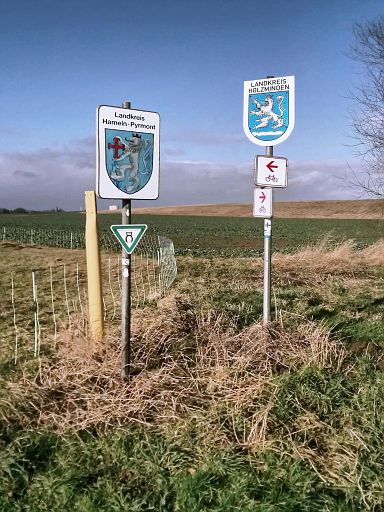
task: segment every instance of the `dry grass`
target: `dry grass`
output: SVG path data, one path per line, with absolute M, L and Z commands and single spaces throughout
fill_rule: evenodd
M 143 321 L 135 334 L 133 349 L 137 374 L 127 383 L 120 378 L 120 352 L 115 333 L 110 333 L 102 345 L 92 347 L 85 333 L 73 330 L 61 333 L 57 340 L 58 351 L 54 360 L 42 360 L 40 369 L 33 380 L 26 373 L 22 380 L 9 385 L 9 392 L 21 402 L 27 400 L 39 414 L 33 421 L 39 426 L 52 427 L 61 432 L 85 429 L 95 426 L 124 425 L 136 422 L 149 425 L 187 422 L 194 417 L 199 418 L 200 428 L 208 436 L 223 444 L 236 443 L 253 450 L 258 449 L 268 443 L 268 416 L 278 384 L 275 379 L 284 372 L 289 372 L 306 365 L 315 365 L 321 368 L 341 365 L 343 350 L 330 340 L 326 329 L 321 326 L 308 323 L 293 332 L 279 324 L 273 324 L 267 329 L 255 324 L 238 332 L 230 319 L 215 311 L 199 312 L 189 303 L 177 296 L 162 300 L 159 314 L 148 326 Z M 27 414 L 18 420 L 27 425 L 31 417 Z
M 38 412 L 37 425 L 52 427 L 60 431 L 85 429 L 94 426 L 137 422 L 149 425 L 184 421 L 197 414 L 205 424 L 204 430 L 228 443 L 231 435 L 241 444 L 254 447 L 268 439 L 268 412 L 273 402 L 276 380 L 281 374 L 311 365 L 338 368 L 344 357 L 343 349 L 329 338 L 329 332 L 323 324 L 307 321 L 291 323 L 287 312 L 275 316 L 280 319 L 266 329 L 255 323 L 239 331 L 234 316 L 215 310 L 205 311 L 191 303 L 189 297 L 173 295 L 161 300 L 156 309 L 136 311 L 133 324 L 135 329 L 132 347 L 136 375 L 127 383 L 120 378 L 121 357 L 118 331 L 110 330 L 103 344 L 92 346 L 87 333 L 82 329 L 84 318 L 70 329 L 60 332 L 56 340 L 57 352 L 53 359 L 42 359 L 39 372 L 32 381 L 26 371 L 22 380 L 8 385 L 12 395 L 22 401 L 28 400 Z M 331 250 L 326 240 L 318 246 L 310 247 L 293 255 L 278 255 L 274 257 L 274 270 L 289 280 L 290 273 L 308 271 L 308 282 L 313 281 L 313 275 L 330 272 L 353 272 L 359 267 L 379 265 L 384 262 L 384 241 L 379 242 L 361 251 L 355 251 L 353 242 L 349 241 Z M 222 428 L 223 423 L 228 424 L 228 417 L 241 417 L 245 422 L 240 429 L 236 426 Z M 253 266 L 261 271 L 261 261 L 253 260 Z M 31 416 L 27 414 L 19 420 L 27 424 Z
M 379 199 L 367 199 L 365 200 L 349 200 L 341 201 L 337 200 L 323 201 L 308 201 L 276 202 L 274 209 L 274 216 L 277 218 L 322 218 L 345 219 L 381 219 L 384 215 L 384 208 L 383 201 Z M 252 217 L 252 204 L 204 204 L 202 205 L 185 205 L 142 208 L 135 208 L 133 212 L 139 214 L 178 215 L 216 216 L 239 217 Z M 107 211 L 101 213 L 116 213 Z
M 285 255 L 279 254 L 275 255 L 273 260 L 277 267 L 281 269 L 285 267 L 295 268 L 299 270 L 306 270 L 310 272 L 321 272 L 338 273 L 339 271 L 348 272 L 358 272 L 367 267 L 374 267 L 384 264 L 384 240 L 382 239 L 362 250 L 356 250 L 356 243 L 352 240 L 348 240 L 341 244 L 332 248 L 327 237 L 319 243 L 313 246 L 309 246 L 293 254 Z

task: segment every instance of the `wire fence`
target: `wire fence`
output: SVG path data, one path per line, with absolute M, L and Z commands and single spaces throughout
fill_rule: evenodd
M 57 229 L 53 227 L 41 228 L 34 228 L 6 225 L 8 226 L 0 226 L 0 238 L 3 242 L 8 241 L 12 241 L 24 245 L 40 245 L 44 246 L 74 249 L 78 249 L 85 248 L 85 238 L 84 229 Z M 103 232 L 102 237 L 105 241 L 107 246 L 106 250 L 117 250 L 117 243 L 113 244 L 112 236 L 108 236 L 112 240 L 107 243 L 108 237 Z
M 13 272 L 0 274 L 0 333 L 1 341 L 0 350 L 12 346 L 13 356 L 16 362 L 25 350 L 39 357 L 41 344 L 45 340 L 55 340 L 59 329 L 73 327 L 87 329 L 88 302 L 86 268 L 84 263 L 77 262 L 52 266 L 33 270 L 18 270 Z M 131 258 L 132 278 L 131 300 L 133 309 L 147 302 L 162 298 L 177 276 L 177 268 L 172 241 L 164 237 L 144 236 Z M 103 291 L 104 319 L 106 323 L 119 321 L 121 316 L 121 254 L 103 258 L 102 273 Z
M 58 229 L 52 226 L 48 226 L 41 228 L 22 227 L 20 226 L 4 225 L 0 227 L 0 240 L 4 241 L 12 241 L 24 245 L 33 245 L 73 249 L 80 249 L 85 248 L 85 235 L 84 228 L 78 228 Z M 99 243 L 102 250 L 113 252 L 117 252 L 120 246 L 114 236 L 110 231 L 100 230 L 99 235 Z

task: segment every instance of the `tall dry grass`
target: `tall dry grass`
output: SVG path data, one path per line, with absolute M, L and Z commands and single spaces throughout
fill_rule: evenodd
M 279 375 L 307 365 L 315 365 L 320 368 L 340 366 L 344 356 L 343 350 L 332 341 L 325 326 L 304 322 L 295 331 L 281 324 L 271 324 L 266 330 L 256 323 L 239 331 L 231 319 L 218 311 L 201 312 L 183 298 L 173 296 L 163 300 L 158 315 L 149 323 L 142 321 L 136 330 L 132 348 L 136 373 L 128 383 L 120 378 L 120 350 L 116 332 L 110 332 L 104 343 L 94 346 L 84 332 L 74 330 L 60 333 L 57 339 L 57 353 L 53 359 L 42 359 L 40 369 L 33 379 L 26 372 L 17 383 L 9 384 L 9 390 L 13 397 L 13 403 L 28 400 L 29 407 L 16 407 L 21 423 L 54 428 L 61 432 L 113 425 L 124 425 L 137 423 L 149 425 L 163 425 L 167 423 L 187 422 L 192 418 L 199 418 L 200 428 L 207 436 L 225 444 L 236 442 L 253 450 L 265 445 L 268 437 L 268 413 L 272 405 Z M 39 413 L 32 416 L 30 406 Z
M 319 271 L 327 271 L 335 273 L 342 271 L 358 271 L 368 267 L 372 267 L 384 264 L 384 238 L 375 243 L 359 251 L 354 240 L 348 240 L 334 247 L 328 237 L 324 237 L 318 244 L 306 247 L 293 254 L 285 255 L 277 253 L 274 257 L 274 261 L 279 268 L 288 265 L 298 269 L 307 269 L 308 272 Z

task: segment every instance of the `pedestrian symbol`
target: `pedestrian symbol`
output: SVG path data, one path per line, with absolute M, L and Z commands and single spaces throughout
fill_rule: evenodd
M 129 254 L 132 254 L 145 232 L 147 228 L 147 225 L 112 225 L 111 229 L 114 234 L 124 250 Z

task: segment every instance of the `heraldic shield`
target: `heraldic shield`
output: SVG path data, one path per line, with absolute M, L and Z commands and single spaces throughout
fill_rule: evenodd
M 113 184 L 124 193 L 133 194 L 143 188 L 148 182 L 151 176 L 153 167 L 154 135 L 151 133 L 106 129 L 105 132 L 105 157 L 106 169 L 109 177 Z
M 271 78 L 244 82 L 244 110 L 243 123 L 245 134 L 250 140 L 256 144 L 264 146 L 272 146 L 278 144 L 287 138 L 293 130 L 294 122 L 294 76 Z

